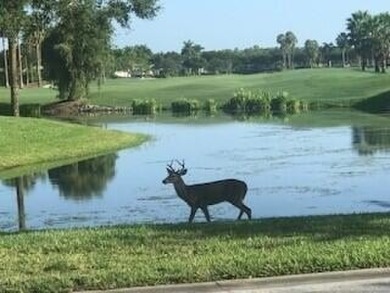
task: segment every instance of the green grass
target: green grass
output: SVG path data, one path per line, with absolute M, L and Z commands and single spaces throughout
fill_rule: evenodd
M 108 131 L 94 127 L 90 127 L 41 119 L 26 118 L 0 117 L 0 152 L 1 156 L 0 165 L 0 171 L 12 168 L 46 162 L 62 160 L 77 159 L 84 157 L 96 156 L 100 154 L 114 151 L 118 149 L 138 145 L 146 140 L 146 136 L 137 134 L 128 134 L 115 131 Z
M 390 91 L 390 74 L 377 74 L 370 72 L 364 72 L 354 69 L 309 69 L 289 71 L 274 73 L 247 75 L 227 75 L 211 76 L 181 77 L 162 79 L 119 79 L 109 80 L 99 90 L 94 82 L 91 87 L 91 103 L 102 105 L 129 106 L 134 99 L 154 99 L 165 108 L 170 108 L 171 102 L 181 99 L 197 99 L 202 103 L 212 98 L 220 105 L 227 101 L 238 88 L 259 89 L 267 91 L 287 91 L 291 97 L 304 100 L 308 102 L 316 102 L 339 106 L 348 106 L 363 99 L 373 97 Z M 56 91 L 51 89 L 23 89 L 21 93 L 21 104 L 39 103 L 43 104 L 55 101 Z M 0 108 L 5 107 L 5 103 L 9 103 L 9 90 L 0 88 Z
M 337 216 L 325 216 L 267 219 L 252 221 L 187 224 L 143 225 L 64 230 L 37 231 L 21 233 L 0 233 L 0 292 L 69 292 L 73 290 L 102 289 L 161 284 L 195 282 L 241 278 L 260 277 L 390 266 L 390 213 Z
M 123 79 L 111 80 L 98 92 L 96 88 L 92 88 L 91 95 L 91 102 L 98 104 L 118 105 L 125 106 L 133 99 L 148 99 L 153 98 L 164 107 L 170 107 L 170 102 L 181 99 L 197 99 L 202 103 L 209 99 L 214 99 L 220 106 L 229 99 L 238 88 L 259 89 L 272 92 L 281 91 L 287 91 L 291 97 L 304 100 L 308 102 L 317 102 L 330 105 L 349 106 L 358 101 L 390 91 L 390 75 L 377 74 L 348 69 L 308 69 L 266 74 L 244 75 L 233 75 L 190 77 L 183 77 L 167 79 L 143 80 L 129 80 Z

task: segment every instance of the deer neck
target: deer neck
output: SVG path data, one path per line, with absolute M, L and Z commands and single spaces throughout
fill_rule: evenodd
M 193 203 L 194 202 L 192 197 L 189 194 L 188 189 L 187 191 L 187 186 L 181 177 L 177 182 L 174 183 L 174 188 L 178 196 L 191 206 Z

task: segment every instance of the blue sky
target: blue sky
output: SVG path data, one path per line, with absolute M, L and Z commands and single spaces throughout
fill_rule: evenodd
M 389 11 L 390 5 L 390 0 L 329 0 L 325 1 L 311 0 L 160 0 L 163 9 L 153 21 L 133 19 L 130 29 L 117 29 L 113 42 L 119 47 L 132 46 L 138 44 L 146 44 L 153 52 L 180 51 L 184 41 L 190 40 L 201 45 L 207 50 L 229 49 L 250 47 L 256 45 L 263 47 L 271 47 L 276 46 L 276 36 L 289 30 L 295 33 L 301 46 L 308 39 L 316 39 L 319 43 L 326 42 L 334 42 L 338 33 L 345 30 L 346 18 L 350 16 L 352 12 L 359 10 L 367 10 L 372 14 Z

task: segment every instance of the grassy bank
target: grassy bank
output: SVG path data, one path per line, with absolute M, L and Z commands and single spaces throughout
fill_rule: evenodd
M 87 229 L 40 231 L 10 234 L 2 232 L 0 239 L 0 292 L 67 292 L 74 290 L 114 288 L 171 283 L 195 282 L 237 278 L 259 277 L 386 266 L 390 266 L 390 214 L 361 214 L 363 215 L 327 216 L 270 219 L 237 222 L 159 225 L 143 225 Z
M 108 80 L 99 90 L 95 83 L 91 85 L 91 103 L 99 105 L 130 106 L 134 99 L 154 99 L 164 107 L 170 107 L 171 102 L 184 98 L 199 100 L 201 103 L 209 99 L 214 99 L 221 105 L 229 99 L 238 88 L 254 89 L 260 89 L 273 92 L 286 91 L 294 98 L 301 99 L 310 103 L 316 102 L 327 105 L 348 106 L 364 99 L 377 96 L 390 91 L 390 74 L 377 74 L 370 72 L 362 72 L 356 69 L 334 69 L 324 68 L 322 69 L 309 69 L 289 71 L 274 73 L 247 75 L 231 75 L 184 77 L 161 79 L 122 79 Z M 44 104 L 55 101 L 56 91 L 52 89 L 27 89 L 21 90 L 21 104 L 28 104 L 35 103 Z M 0 87 L 0 107 L 5 108 L 9 102 L 9 90 Z
M 0 116 L 0 152 L 1 156 L 0 165 L 0 171 L 20 166 L 30 165 L 45 162 L 73 159 L 84 157 L 88 157 L 100 154 L 114 151 L 118 149 L 138 145 L 147 139 L 145 136 L 136 134 L 129 134 L 113 131 L 108 131 L 94 127 L 90 127 L 46 120 L 42 119 L 22 118 L 4 117 Z

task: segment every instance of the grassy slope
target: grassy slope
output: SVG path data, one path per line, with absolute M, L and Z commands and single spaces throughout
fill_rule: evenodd
M 347 104 L 351 101 L 356 101 L 374 96 L 390 91 L 390 74 L 376 74 L 369 72 L 362 72 L 355 69 L 328 69 L 309 69 L 267 74 L 206 76 L 198 77 L 183 77 L 163 79 L 147 80 L 117 79 L 108 81 L 100 90 L 93 84 L 91 88 L 91 102 L 95 104 L 114 105 L 122 106 L 129 105 L 133 99 L 147 99 L 154 98 L 165 106 L 169 106 L 171 101 L 183 98 L 195 98 L 201 100 L 206 100 L 212 98 L 220 102 L 225 101 L 231 97 L 234 91 L 241 87 L 245 88 L 260 89 L 275 91 L 283 90 L 289 92 L 290 96 L 312 102 L 319 101 L 337 104 Z M 21 103 L 47 103 L 55 100 L 56 91 L 49 89 L 26 89 L 21 92 Z M 0 103 L 9 103 L 9 90 L 0 88 Z
M 40 119 L 4 117 L 0 117 L 0 152 L 1 156 L 0 165 L 0 170 L 4 169 L 50 161 L 63 160 L 100 154 L 126 147 L 138 145 L 145 140 L 145 136 L 133 134 L 127 134 L 114 131 L 106 131 L 102 129 Z
M 225 101 L 231 97 L 234 91 L 241 87 L 274 91 L 286 91 L 293 97 L 313 102 L 319 101 L 328 103 L 348 105 L 352 101 L 356 101 L 377 95 L 390 90 L 390 75 L 381 75 L 349 69 L 315 69 L 313 70 L 299 70 L 268 74 L 219 76 L 185 77 L 168 79 L 146 80 L 126 80 L 120 79 L 111 81 L 104 86 L 99 93 L 96 89 L 92 90 L 91 98 L 93 103 L 117 105 L 127 105 L 133 99 L 146 99 L 154 98 L 164 106 L 169 106 L 171 101 L 183 98 L 195 98 L 201 100 L 214 99 L 220 102 Z
M 131 226 L 85 229 L 40 231 L 12 234 L 0 233 L 0 292 L 68 292 L 72 290 L 112 288 L 169 283 L 195 282 L 227 279 L 257 277 L 387 266 L 390 266 L 390 214 L 367 214 L 363 215 L 267 219 L 252 221 L 213 223 Z

